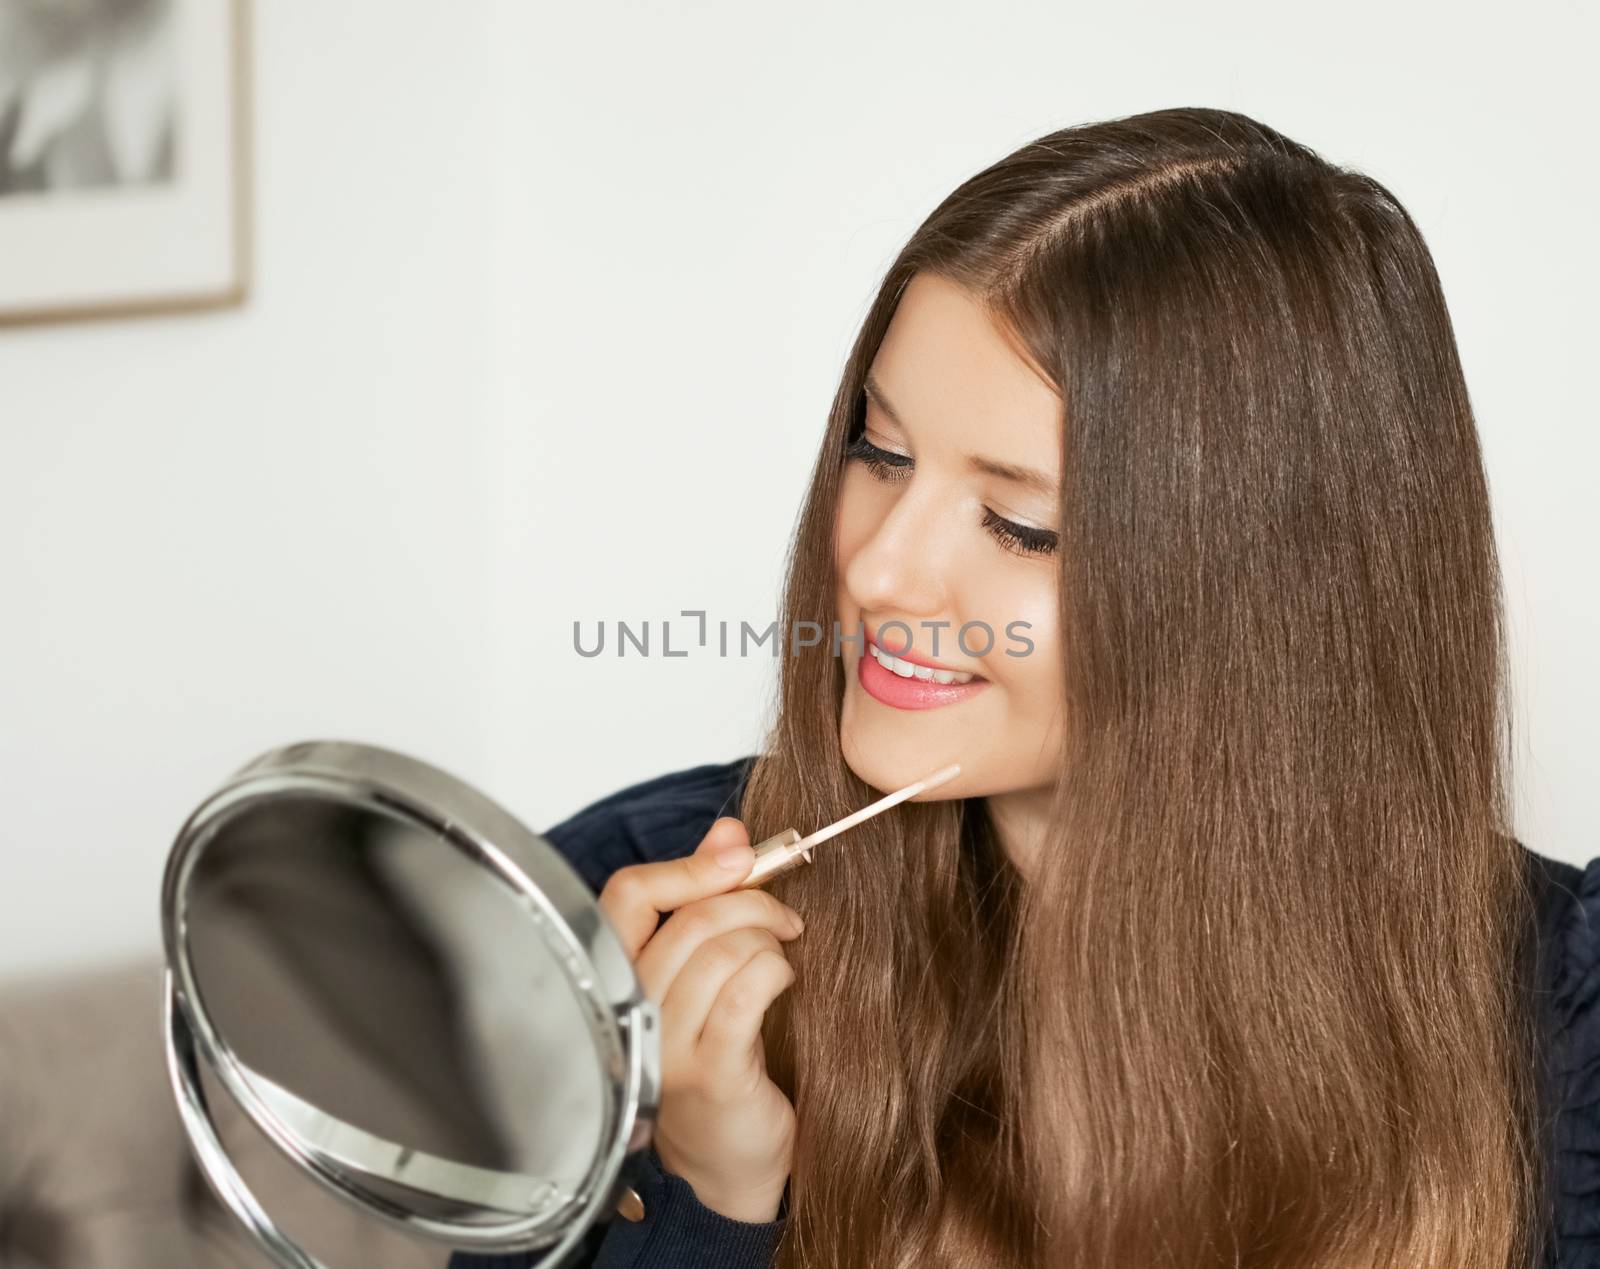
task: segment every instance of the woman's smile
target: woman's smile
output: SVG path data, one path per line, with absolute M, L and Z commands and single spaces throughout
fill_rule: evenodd
M 988 680 L 980 677 L 941 670 L 936 671 L 890 655 L 869 642 L 867 654 L 858 659 L 857 676 L 864 691 L 875 700 L 895 708 L 913 710 L 933 709 L 967 700 L 989 686 Z

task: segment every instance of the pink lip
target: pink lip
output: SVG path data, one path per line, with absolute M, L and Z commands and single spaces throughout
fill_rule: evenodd
M 897 659 L 936 670 L 942 670 L 960 673 L 973 673 L 906 651 L 899 651 L 886 647 L 879 637 L 877 630 L 871 627 L 865 627 L 866 639 L 872 644 Z
M 931 709 L 960 702 L 969 698 L 989 686 L 989 681 L 978 677 L 965 684 L 941 684 L 912 677 L 904 678 L 885 668 L 869 653 L 863 653 L 858 660 L 858 679 L 863 689 L 876 700 L 896 708 L 912 710 Z

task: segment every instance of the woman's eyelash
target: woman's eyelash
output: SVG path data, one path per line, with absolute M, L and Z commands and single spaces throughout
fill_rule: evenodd
M 1020 553 L 1034 555 L 1046 555 L 1055 551 L 1059 536 L 1054 532 L 1016 524 L 985 508 L 983 523 L 995 536 L 1007 542 Z
M 1048 555 L 1058 546 L 1058 533 L 1017 524 L 985 508 L 982 524 L 1006 548 L 1023 555 Z M 846 460 L 855 459 L 863 462 L 875 479 L 890 482 L 905 479 L 914 460 L 908 456 L 883 449 L 867 439 L 865 433 L 860 433 L 850 442 L 845 451 Z
M 863 432 L 853 440 L 846 449 L 846 459 L 858 459 L 864 463 L 872 474 L 880 479 L 893 480 L 902 478 L 897 473 L 910 467 L 914 461 L 908 456 L 882 449 L 869 441 Z

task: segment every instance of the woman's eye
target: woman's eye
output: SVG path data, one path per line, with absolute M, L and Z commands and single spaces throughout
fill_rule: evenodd
M 1017 524 L 985 508 L 983 516 L 983 526 L 1005 549 L 1015 554 L 1029 557 L 1049 555 L 1057 549 L 1059 535 L 1053 531 Z M 869 441 L 863 432 L 850 442 L 845 451 L 846 458 L 862 461 L 874 478 L 887 483 L 902 481 L 909 478 L 914 461 L 910 456 L 883 449 Z
M 846 458 L 861 460 L 875 478 L 886 482 L 901 480 L 914 461 L 909 456 L 882 449 L 869 441 L 864 433 L 855 438 L 846 448 Z
M 985 507 L 984 525 L 1003 545 L 1019 554 L 1031 556 L 1049 555 L 1056 550 L 1059 538 L 1056 532 L 1020 525 L 1005 519 Z

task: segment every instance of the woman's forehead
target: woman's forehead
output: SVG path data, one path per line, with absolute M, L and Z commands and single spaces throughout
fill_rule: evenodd
M 997 467 L 1043 468 L 1053 487 L 1061 444 L 1061 398 L 1021 356 L 991 315 L 962 288 L 938 275 L 917 274 L 908 285 L 868 372 L 868 394 L 882 412 L 917 444 L 947 446 Z

